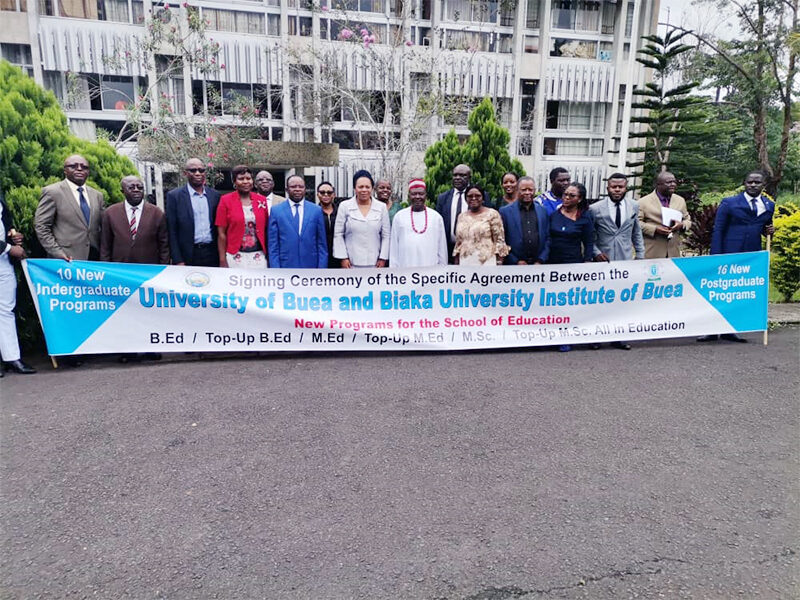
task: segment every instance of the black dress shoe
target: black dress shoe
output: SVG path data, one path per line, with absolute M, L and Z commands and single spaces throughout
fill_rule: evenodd
M 79 367 L 84 363 L 81 359 L 74 356 L 65 356 L 60 358 L 60 362 L 66 366 L 69 366 L 75 368 Z
M 2 365 L 2 363 L 0 360 L 0 378 L 4 377 L 4 369 Z
M 14 361 L 6 362 L 6 367 L 11 371 L 15 372 L 19 374 L 32 374 L 36 373 L 36 369 L 28 365 L 21 360 L 16 360 Z
M 734 342 L 742 343 L 746 343 L 749 341 L 735 334 L 731 333 L 729 334 L 724 334 L 719 337 L 724 340 Z
M 720 338 L 719 337 L 718 335 L 705 335 L 697 338 L 696 342 L 707 342 L 716 341 Z
M 598 343 L 591 343 L 588 347 L 592 350 L 599 350 L 601 347 L 602 346 Z
M 631 350 L 631 347 L 632 348 L 630 344 L 625 342 L 617 341 L 618 342 L 613 342 L 611 343 L 612 347 L 613 347 L 624 350 Z

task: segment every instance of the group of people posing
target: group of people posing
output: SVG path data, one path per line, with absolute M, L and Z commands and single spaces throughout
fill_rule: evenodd
M 438 196 L 435 210 L 428 206 L 425 180 L 414 179 L 408 183 L 409 207 L 403 208 L 393 199 L 391 183 L 362 170 L 353 175 L 354 197 L 336 203 L 334 185 L 324 181 L 316 187 L 316 203 L 307 200 L 305 178 L 294 174 L 286 180 L 287 199 L 274 194 L 274 178 L 267 170 L 254 174 L 246 165 L 232 168 L 233 192 L 222 195 L 206 184 L 206 164 L 194 157 L 184 164 L 185 184 L 166 193 L 165 211 L 145 201 L 145 188 L 139 177 L 127 176 L 120 182 L 125 201 L 105 209 L 102 193 L 86 185 L 90 167 L 84 156 L 74 155 L 64 161 L 65 180 L 43 188 L 34 221 L 36 236 L 50 258 L 258 269 L 273 268 L 300 268 L 423 267 L 439 265 L 500 265 L 555 264 L 674 257 L 680 256 L 682 240 L 692 226 L 685 200 L 675 193 L 678 179 L 669 171 L 658 174 L 654 191 L 636 200 L 627 197 L 627 176 L 616 172 L 607 179 L 607 198 L 589 205 L 585 185 L 571 180 L 568 170 L 556 167 L 549 174 L 551 188 L 538 195 L 534 178 L 507 173 L 502 178 L 503 197 L 492 200 L 480 186 L 471 183 L 471 167 L 460 164 L 452 170 L 452 188 Z M 771 234 L 774 203 L 762 194 L 767 179 L 759 170 L 746 174 L 743 193 L 723 200 L 717 213 L 712 239 L 712 254 L 761 250 L 761 234 Z M 20 360 L 13 313 L 17 291 L 11 259 L 25 258 L 22 236 L 14 230 L 8 206 L 0 200 L 3 227 L 0 231 L 0 355 L 9 368 L 22 374 L 35 371 Z M 733 334 L 724 338 L 745 342 Z

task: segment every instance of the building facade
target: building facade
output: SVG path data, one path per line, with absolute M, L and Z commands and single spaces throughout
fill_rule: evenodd
M 659 1 L 653 0 L 193 0 L 177 5 L 151 0 L 0 0 L 0 47 L 2 57 L 20 66 L 61 100 L 74 133 L 92 140 L 101 128 L 113 137 L 122 131 L 131 105 L 156 95 L 187 122 L 204 118 L 235 126 L 242 122 L 234 106 L 243 98 L 257 106 L 262 139 L 339 144 L 339 166 L 305 169 L 309 181 L 332 180 L 340 196 L 350 194 L 352 172 L 368 167 L 378 176 L 389 170 L 395 182 L 424 173 L 424 149 L 452 129 L 466 137 L 468 110 L 486 95 L 492 99 L 500 122 L 511 132 L 511 150 L 544 190 L 549 170 L 561 165 L 586 185 L 592 198 L 601 196 L 604 178 L 627 158 L 632 88 L 644 84 L 647 74 L 634 58 L 639 38 L 655 31 Z M 176 61 L 172 50 L 153 49 L 152 60 L 138 60 L 154 17 L 179 30 L 192 17 L 203 19 L 206 37 L 218 46 L 215 71 Z M 152 192 L 161 199 L 164 180 L 175 167 L 138 161 Z M 137 160 L 136 138 L 120 143 L 120 149 Z M 287 176 L 295 165 L 270 165 Z

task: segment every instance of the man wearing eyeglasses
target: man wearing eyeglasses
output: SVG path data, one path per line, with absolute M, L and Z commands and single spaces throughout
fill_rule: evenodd
M 273 193 L 275 185 L 274 178 L 270 172 L 265 170 L 257 172 L 255 179 L 255 185 L 257 192 L 261 194 L 267 198 L 267 205 L 270 212 L 272 211 L 273 206 L 285 201 L 285 197 Z
M 67 260 L 95 260 L 99 258 L 100 237 L 104 203 L 102 193 L 86 184 L 90 172 L 88 161 L 80 155 L 71 155 L 64 162 L 65 180 L 43 188 L 34 219 L 34 229 L 41 244 L 49 257 Z
M 220 194 L 206 185 L 206 166 L 199 158 L 189 158 L 185 164 L 184 171 L 187 181 L 186 185 L 170 191 L 166 194 L 165 210 L 169 235 L 170 253 L 173 264 L 215 267 L 219 267 L 219 255 L 217 247 L 217 231 L 214 225 Z

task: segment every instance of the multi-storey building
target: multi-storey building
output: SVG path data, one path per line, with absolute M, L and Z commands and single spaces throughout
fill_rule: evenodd
M 162 0 L 0 0 L 0 41 L 3 58 L 22 67 L 61 100 L 74 133 L 92 139 L 99 128 L 118 133 L 126 119 L 128 106 L 154 87 L 171 102 L 173 111 L 187 117 L 210 113 L 234 126 L 238 118 L 231 106 L 238 95 L 252 100 L 260 106 L 259 120 L 264 140 L 336 143 L 339 147 L 339 166 L 306 169 L 306 177 L 333 180 L 340 195 L 350 192 L 350 174 L 363 166 L 379 172 L 387 156 L 380 139 L 408 136 L 410 114 L 422 95 L 434 88 L 440 101 L 456 100 L 459 110 L 437 111 L 425 121 L 424 133 L 412 141 L 408 151 L 397 155 L 404 164 L 403 174 L 422 174 L 424 148 L 454 127 L 458 135 L 467 135 L 467 108 L 486 95 L 493 99 L 500 122 L 511 131 L 511 150 L 544 189 L 549 169 L 563 165 L 597 197 L 601 194 L 603 178 L 627 156 L 632 88 L 644 84 L 646 72 L 634 59 L 639 38 L 655 31 L 659 0 L 279 0 L 195 0 L 171 6 Z M 178 24 L 192 6 L 206 23 L 207 35 L 220 45 L 219 61 L 227 66 L 212 76 L 189 67 L 165 74 L 159 55 L 149 65 L 130 59 L 133 40 L 143 38 L 151 15 L 170 10 Z M 323 119 L 307 110 L 312 91 L 324 90 L 328 80 L 313 51 L 298 59 L 305 50 L 322 47 L 337 52 L 339 68 L 347 74 L 343 85 L 364 91 L 389 86 L 397 104 L 397 116 L 382 118 L 378 133 L 375 121 L 360 119 L 343 103 L 328 108 Z M 370 68 L 362 45 L 345 39 L 344 28 L 364 28 L 376 39 L 367 52 L 399 53 L 396 79 Z M 161 195 L 162 166 L 139 163 L 149 183 Z M 274 169 L 289 174 L 295 165 L 275 164 Z M 136 145 L 132 142 L 121 148 L 136 158 Z M 412 47 L 414 67 L 403 62 Z

